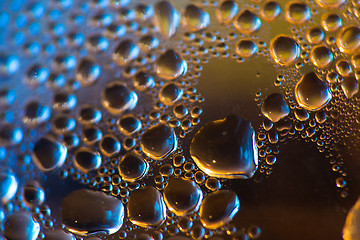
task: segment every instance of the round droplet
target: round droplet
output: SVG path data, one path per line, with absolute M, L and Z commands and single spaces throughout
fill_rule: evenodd
M 346 0 L 316 0 L 317 5 L 318 4 L 322 7 L 332 9 L 336 9 L 338 8 L 346 2 Z
M 76 77 L 83 86 L 89 86 L 93 84 L 100 76 L 101 72 L 101 67 L 92 61 L 88 59 L 83 59 L 80 64 L 77 72 Z
M 333 58 L 333 54 L 327 47 L 323 46 L 316 46 L 311 50 L 310 55 L 311 62 L 317 67 L 320 68 L 325 68 L 329 66 L 332 62 L 334 57 Z
M 24 115 L 22 119 L 24 123 L 25 124 L 30 127 L 35 127 L 35 126 L 43 123 L 48 121 L 50 117 L 51 113 L 51 109 L 47 106 L 40 103 L 36 101 L 30 101 L 25 107 L 25 111 Z
M 186 6 L 184 11 L 181 17 L 182 22 L 185 28 L 190 32 L 197 32 L 205 29 L 209 26 L 210 22 L 210 18 L 209 14 L 202 9 L 192 4 Z
M 171 82 L 172 83 L 168 83 L 162 87 L 159 93 L 159 97 L 160 101 L 166 105 L 170 105 L 168 106 L 175 104 L 176 101 L 180 100 L 183 94 L 183 90 L 181 89 L 177 83 Z
M 95 52 L 103 52 L 107 50 L 109 46 L 109 41 L 104 37 L 100 35 L 96 35 L 89 37 L 88 42 L 88 49 L 89 49 Z
M 14 103 L 17 97 L 16 95 L 16 91 L 13 89 L 8 89 L 4 88 L 0 90 L 0 107 L 6 107 Z
M 216 10 L 216 15 L 217 19 L 220 23 L 227 24 L 231 23 L 237 14 L 239 10 L 239 7 L 236 1 L 230 0 L 226 0 L 221 3 Z
M 126 115 L 121 117 L 118 123 L 118 127 L 121 133 L 127 136 L 130 136 L 140 131 L 142 124 L 140 120 L 132 115 Z
M 11 240 L 36 240 L 39 234 L 40 230 L 40 224 L 34 221 L 30 213 L 26 212 L 16 212 L 9 216 L 6 220 L 5 225 L 3 233 L 6 239 Z
M 91 106 L 87 105 L 86 105 L 82 107 L 79 112 L 79 118 L 78 118 L 81 123 L 85 125 L 90 124 L 95 124 L 99 123 L 102 117 L 102 115 L 101 111 Z
M 234 191 L 228 190 L 221 190 L 209 194 L 205 197 L 201 205 L 200 210 L 200 220 L 203 225 L 207 228 L 211 229 L 215 229 L 221 227 L 230 221 L 231 221 L 238 211 L 240 207 L 240 202 L 238 197 Z
M 4 146 L 11 146 L 19 144 L 23 139 L 23 132 L 20 128 L 12 126 L 13 125 L 2 125 L 0 129 L 0 144 Z
M 82 134 L 82 138 L 85 144 L 90 145 L 94 144 L 98 142 L 102 139 L 103 134 L 102 132 L 98 127 L 94 126 L 88 126 L 84 128 L 83 127 Z
M 128 64 L 132 61 L 137 58 L 140 52 L 140 50 L 139 48 L 133 41 L 129 40 L 124 40 L 117 46 L 112 56 L 113 56 L 113 60 L 120 66 L 124 66 Z
M 44 190 L 39 183 L 40 182 L 35 181 L 31 181 L 27 183 L 23 189 L 23 198 L 26 204 L 30 206 L 36 206 L 40 205 L 44 202 L 45 198 L 45 194 Z
M 18 70 L 20 66 L 20 61 L 18 57 L 14 55 L 3 55 L 1 56 L 0 57 L 0 74 L 4 76 L 10 76 L 15 74 Z
M 6 169 L 2 167 L 0 167 L 0 203 L 4 204 L 4 205 L 8 203 L 15 195 L 17 191 L 18 187 L 18 182 L 13 172 L 8 169 Z
M 77 101 L 76 95 L 64 92 L 61 92 L 56 94 L 55 93 L 53 107 L 55 110 L 62 111 L 66 111 L 75 108 Z
M 127 215 L 130 221 L 134 224 L 144 228 L 151 227 L 155 227 L 161 224 L 165 221 L 166 217 L 166 206 L 164 202 L 163 198 L 160 192 L 151 186 L 146 186 L 148 187 L 141 188 L 134 191 L 130 194 L 129 200 L 127 204 Z
M 171 3 L 167 1 L 161 1 L 154 5 L 153 25 L 157 28 L 158 32 L 162 35 L 165 40 L 170 39 L 176 32 L 180 22 L 180 16 L 179 12 L 175 9 Z
M 181 58 L 174 50 L 170 49 L 161 55 L 155 65 L 154 70 L 158 77 L 162 78 L 166 80 L 173 80 L 178 78 L 183 75 L 187 72 L 187 65 L 186 61 Z
M 337 45 L 341 52 L 348 53 L 354 53 L 359 51 L 360 47 L 360 28 L 353 26 L 343 27 L 342 29 L 339 33 L 336 39 L 336 41 Z
M 335 67 L 337 71 L 341 76 L 346 77 L 350 76 L 352 74 L 352 70 L 351 66 L 348 62 L 348 61 L 341 59 L 336 62 Z
M 118 168 L 120 174 L 122 178 L 126 181 L 128 181 L 133 182 L 141 179 L 146 176 L 147 173 L 149 168 L 149 164 L 140 156 L 137 155 L 133 153 L 126 153 L 120 161 Z
M 147 35 L 142 37 L 141 38 L 138 43 L 140 50 L 144 52 L 149 52 L 154 49 L 158 47 L 159 43 L 159 41 L 155 36 L 151 35 Z
M 87 172 L 98 169 L 101 165 L 102 160 L 100 155 L 99 153 L 88 148 L 82 147 L 77 150 L 75 154 L 75 159 L 74 159 L 76 167 L 80 169 L 82 171 L 86 173 Z
M 49 74 L 49 70 L 46 68 L 39 65 L 35 65 L 28 69 L 26 83 L 27 83 L 32 86 L 37 86 L 43 83 L 48 80 Z
M 96 233 L 101 233 L 112 234 L 118 231 L 122 227 L 124 216 L 124 208 L 121 200 L 105 194 L 105 193 L 84 189 L 75 191 L 66 196 L 62 202 L 62 206 L 61 215 L 63 223 L 68 231 L 83 236 Z
M 188 180 L 184 178 L 172 177 L 168 182 L 163 191 L 164 197 L 165 202 L 169 209 L 177 215 L 180 216 L 190 214 L 198 210 L 202 201 L 203 195 L 201 190 L 194 181 Z
M 324 14 L 322 17 L 322 21 L 321 23 L 324 29 L 329 32 L 333 32 L 336 31 L 341 28 L 342 24 L 342 21 L 340 17 L 336 14 L 330 13 L 332 14 Z
M 234 115 L 231 115 L 226 118 L 207 123 L 196 133 L 190 144 L 190 153 L 193 160 L 199 168 L 210 176 L 214 177 L 229 178 L 242 178 L 246 179 L 252 177 L 256 170 L 258 165 L 258 150 L 255 141 L 255 133 L 250 122 Z
M 105 108 L 112 114 L 119 114 L 125 111 L 134 109 L 136 106 L 138 99 L 138 97 L 136 93 L 128 88 L 122 83 L 118 81 L 114 82 L 112 82 L 106 86 L 102 93 L 102 103 Z
M 159 124 L 152 127 L 145 131 L 140 140 L 140 144 L 143 151 L 147 156 L 156 160 L 160 160 L 164 158 L 177 149 L 177 138 L 173 129 L 173 128 L 167 126 L 162 124 Z
M 277 93 L 272 93 L 265 99 L 261 107 L 261 111 L 263 115 L 273 122 L 277 122 L 281 119 L 287 116 L 290 112 L 290 110 L 284 98 L 281 94 Z
M 108 157 L 112 157 L 116 155 L 120 152 L 121 148 L 121 144 L 120 143 L 116 137 L 110 134 L 106 135 L 101 139 L 101 140 L 99 144 L 100 150 L 102 154 Z
M 341 83 L 341 87 L 345 95 L 349 100 L 351 98 L 358 92 L 359 88 L 359 84 L 357 79 L 353 76 L 349 76 L 344 78 Z
M 318 27 L 314 27 L 309 29 L 306 36 L 308 41 L 312 44 L 318 44 L 322 42 L 324 40 L 325 36 L 324 32 L 319 28 Z
M 279 5 L 276 1 L 266 1 L 261 9 L 261 16 L 267 21 L 271 21 L 278 17 L 281 12 L 281 9 Z
M 136 89 L 140 91 L 144 91 L 150 88 L 153 88 L 155 85 L 154 77 L 151 75 L 147 73 L 141 71 L 134 76 L 133 80 L 133 84 Z
M 300 47 L 298 43 L 292 38 L 288 36 L 280 35 L 279 35 L 272 40 L 270 46 L 270 51 L 271 55 L 275 62 L 279 64 L 284 66 L 288 66 L 292 64 L 299 58 L 300 54 Z
M 240 40 L 236 45 L 236 49 L 235 49 L 237 54 L 242 57 L 250 57 L 257 53 L 258 49 L 257 45 L 251 40 Z
M 293 24 L 300 24 L 304 23 L 310 19 L 311 15 L 310 9 L 309 8 L 306 4 L 302 2 L 295 1 L 287 4 L 285 12 L 285 15 L 288 21 Z
M 66 160 L 67 154 L 67 148 L 60 142 L 53 138 L 49 136 L 45 136 L 36 141 L 33 151 L 33 160 L 35 164 L 40 170 L 45 171 L 51 171 L 62 166 Z
M 259 30 L 261 26 L 261 21 L 254 13 L 249 10 L 245 10 L 241 12 L 234 22 L 234 25 L 235 27 L 240 33 L 245 34 L 251 34 Z
M 296 84 L 295 89 L 295 94 L 296 100 L 300 106 L 308 110 L 315 111 L 320 109 L 323 107 L 331 100 L 332 96 L 329 86 L 324 81 L 320 80 L 318 76 L 313 72 L 309 72 L 301 77 L 300 81 Z

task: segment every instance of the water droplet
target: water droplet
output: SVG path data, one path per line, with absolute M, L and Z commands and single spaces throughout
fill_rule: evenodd
M 118 199 L 114 197 L 106 195 L 105 193 L 85 189 L 81 189 L 71 193 L 64 198 L 62 202 L 62 209 L 61 214 L 63 222 L 68 231 L 83 236 L 96 233 L 104 232 L 107 234 L 112 234 L 118 231 L 122 227 L 124 216 L 124 208 L 122 202 Z
M 100 167 L 102 160 L 100 154 L 97 152 L 85 147 L 82 147 L 77 150 L 75 154 L 75 164 L 77 168 L 86 173 L 90 171 L 98 169 Z
M 288 21 L 293 24 L 301 24 L 309 20 L 311 16 L 311 13 L 309 8 L 306 4 L 302 2 L 292 1 L 287 4 L 285 12 L 285 15 Z
M 0 203 L 5 204 L 9 202 L 15 195 L 17 191 L 18 187 L 18 182 L 13 172 L 8 169 L 6 169 L 2 167 L 0 167 L 0 198 L 1 202 Z
M 300 54 L 300 47 L 298 43 L 292 38 L 288 36 L 283 35 L 279 35 L 272 40 L 270 46 L 270 51 L 271 55 L 275 62 L 279 64 L 284 66 L 288 66 L 292 64 L 299 58 Z
M 346 2 L 346 0 L 316 0 L 316 3 L 320 5 L 321 7 L 326 8 L 336 9 L 338 8 Z
M 343 239 L 346 240 L 355 240 L 360 239 L 360 230 L 358 226 L 359 226 L 360 222 L 360 198 L 359 198 L 354 205 L 350 210 L 347 215 L 345 224 L 343 230 Z
M 129 200 L 127 204 L 127 214 L 130 221 L 134 224 L 145 228 L 150 227 L 155 227 L 161 224 L 165 221 L 166 217 L 166 207 L 162 196 L 160 192 L 151 186 L 146 186 L 148 187 L 141 188 L 134 191 L 130 195 Z
M 133 153 L 126 153 L 120 161 L 118 168 L 120 174 L 122 178 L 126 181 L 128 181 L 133 182 L 141 179 L 146 176 L 147 173 L 149 169 L 149 165 L 142 157 L 137 155 Z
M 45 171 L 51 171 L 57 168 L 62 166 L 66 159 L 67 155 L 67 148 L 62 144 L 60 142 L 49 136 L 45 136 L 36 141 L 33 151 L 33 160 L 36 165 L 40 170 Z
M 116 155 L 120 152 L 121 148 L 121 144 L 120 143 L 116 137 L 110 134 L 106 134 L 101 140 L 99 144 L 99 147 L 102 154 L 108 157 L 112 157 Z
M 337 14 L 331 13 L 329 14 L 324 14 L 322 17 L 322 21 L 321 23 L 324 29 L 329 32 L 333 32 L 336 31 L 341 28 L 342 24 L 342 20 Z
M 162 1 L 154 5 L 154 9 L 153 22 L 154 25 L 157 29 L 164 39 L 168 39 L 172 37 L 176 32 L 180 22 L 180 15 L 178 11 L 174 8 L 172 4 L 167 1 Z
M 133 41 L 129 40 L 123 40 L 116 48 L 112 56 L 114 62 L 120 66 L 125 66 L 138 57 L 140 50 L 139 48 Z
M 23 120 L 24 124 L 25 124 L 30 127 L 35 127 L 35 126 L 48 121 L 50 117 L 51 113 L 51 109 L 47 106 L 40 103 L 36 101 L 30 101 L 25 107 L 25 113 L 22 120 Z
M 141 121 L 137 118 L 132 115 L 126 115 L 121 117 L 118 123 L 118 127 L 121 133 L 127 136 L 130 136 L 136 133 L 141 130 L 142 125 Z
M 209 194 L 205 197 L 201 205 L 200 210 L 200 219 L 203 225 L 207 228 L 211 229 L 215 229 L 220 227 L 231 221 L 238 211 L 240 207 L 240 202 L 238 197 L 234 191 L 228 190 L 221 190 Z
M 155 36 L 151 35 L 147 35 L 142 37 L 141 38 L 138 43 L 140 49 L 144 52 L 149 52 L 154 49 L 157 48 L 160 42 L 159 41 Z
M 267 21 L 271 21 L 278 17 L 281 12 L 281 9 L 279 5 L 276 1 L 266 1 L 261 9 L 261 16 Z
M 23 191 L 23 198 L 26 204 L 30 206 L 35 206 L 40 205 L 44 202 L 45 198 L 45 194 L 44 190 L 39 183 L 40 182 L 34 181 L 30 181 L 24 186 Z
M 258 150 L 255 141 L 255 133 L 250 122 L 234 115 L 227 116 L 228 117 L 205 124 L 195 135 L 190 145 L 190 153 L 193 160 L 199 168 L 210 176 L 214 177 L 229 178 L 244 178 L 246 179 L 252 177 L 257 168 L 258 162 Z
M 341 87 L 345 95 L 349 100 L 351 98 L 358 92 L 359 88 L 359 84 L 357 79 L 353 76 L 349 76 L 344 78 L 341 83 Z
M 332 53 L 327 47 L 323 46 L 316 46 L 311 50 L 310 57 L 312 63 L 319 68 L 325 68 L 329 66 L 333 60 L 333 55 Z
M 337 45 L 340 50 L 341 51 L 347 53 L 354 53 L 359 51 L 360 43 L 360 28 L 353 26 L 348 26 L 343 28 L 342 29 L 337 36 L 336 41 Z
M 165 202 L 169 209 L 177 215 L 180 216 L 190 214 L 198 210 L 202 201 L 203 195 L 201 190 L 196 183 L 190 180 L 184 178 L 172 177 L 168 182 L 163 191 L 164 197 Z
M 160 160 L 164 158 L 177 149 L 177 138 L 173 129 L 173 128 L 167 126 L 162 124 L 159 124 L 152 127 L 145 131 L 140 140 L 140 144 L 143 151 L 147 156 L 156 160 Z
M 235 27 L 240 33 L 249 35 L 259 30 L 261 26 L 261 20 L 252 12 L 248 10 L 245 10 L 241 12 L 234 22 L 234 25 Z
M 236 45 L 236 51 L 239 56 L 244 57 L 250 57 L 257 53 L 258 49 L 257 44 L 250 40 L 240 40 Z
M 320 109 L 323 107 L 331 100 L 332 96 L 329 86 L 324 82 L 313 72 L 309 72 L 301 77 L 300 81 L 296 84 L 295 89 L 295 94 L 296 100 L 300 106 L 308 110 L 315 111 Z
M 156 64 L 155 65 L 154 69 L 157 76 L 166 80 L 173 80 L 183 75 L 187 72 L 187 65 L 186 61 L 181 58 L 174 50 L 170 49 L 164 53 L 160 56 Z
M 221 23 L 228 24 L 233 21 L 239 10 L 239 6 L 238 5 L 235 1 L 229 0 L 225 1 L 223 1 L 216 10 L 216 14 L 217 20 Z
M 47 232 L 45 235 L 44 240 L 75 240 L 75 238 L 71 233 L 67 233 L 61 230 L 52 230 L 54 231 Z
M 288 115 L 290 111 L 288 106 L 284 98 L 281 94 L 277 93 L 272 93 L 265 99 L 261 107 L 261 111 L 263 115 L 273 122 L 277 122 Z
M 101 67 L 92 61 L 88 59 L 83 59 L 80 64 L 77 72 L 76 77 L 83 86 L 89 86 L 93 84 L 100 76 L 101 72 Z
M 26 83 L 32 86 L 37 86 L 43 83 L 48 80 L 49 74 L 49 70 L 46 68 L 36 64 L 37 65 L 31 66 L 27 72 L 27 74 Z
M 125 111 L 134 109 L 136 106 L 138 99 L 138 97 L 136 93 L 128 88 L 122 83 L 120 81 L 116 81 L 108 84 L 102 93 L 102 103 L 105 108 L 112 114 L 119 114 Z
M 181 17 L 182 17 L 182 23 L 187 30 L 187 31 L 192 32 L 197 32 L 205 29 L 209 26 L 210 22 L 210 18 L 209 14 L 202 9 L 192 4 L 186 6 L 184 11 Z
M 26 212 L 16 212 L 9 216 L 6 220 L 4 230 L 3 235 L 4 233 L 5 238 L 9 240 L 19 240 L 17 239 L 26 240 L 33 240 L 37 239 L 38 236 L 40 231 L 40 224 L 34 221 L 30 213 Z
M 76 95 L 64 92 L 60 92 L 56 94 L 55 94 L 54 98 L 53 107 L 55 110 L 62 111 L 66 111 L 75 108 L 77 101 Z
M 166 105 L 173 105 L 176 101 L 180 100 L 183 94 L 183 90 L 179 87 L 177 83 L 171 82 L 172 83 L 168 83 L 162 87 L 159 93 L 159 97 L 160 101 Z
M 16 145 L 20 143 L 23 139 L 23 132 L 20 128 L 12 126 L 13 125 L 3 125 L 0 130 L 0 142 L 2 145 L 9 146 Z
M 15 74 L 18 70 L 20 66 L 20 61 L 18 57 L 14 55 L 10 55 L 6 56 L 2 55 L 1 57 L 0 55 L 0 74 L 6 76 L 10 76 Z
M 79 112 L 79 121 L 83 124 L 95 124 L 99 123 L 102 117 L 102 112 L 97 109 L 88 105 L 86 105 L 82 107 Z

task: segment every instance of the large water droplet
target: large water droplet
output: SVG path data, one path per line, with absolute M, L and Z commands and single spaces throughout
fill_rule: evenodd
M 235 27 L 240 33 L 245 34 L 251 34 L 259 30 L 261 26 L 261 20 L 252 12 L 248 10 L 245 10 L 241 12 L 234 22 L 234 25 Z
M 271 55 L 275 62 L 279 64 L 284 66 L 288 66 L 292 64 L 297 60 L 300 55 L 300 47 L 298 43 L 292 38 L 287 36 L 281 35 L 276 37 L 272 40 L 272 41 L 270 45 L 270 51 Z
M 149 168 L 149 165 L 142 157 L 132 153 L 126 153 L 120 161 L 118 168 L 119 172 L 119 173 L 124 180 L 132 182 L 138 180 L 139 180 L 145 176 Z
M 51 108 L 47 106 L 40 103 L 36 101 L 30 101 L 25 107 L 25 111 L 22 121 L 23 119 L 24 124 L 25 124 L 30 127 L 33 127 L 49 120 L 51 113 Z
M 83 59 L 80 64 L 77 72 L 76 77 L 83 86 L 87 86 L 91 85 L 100 77 L 101 71 L 101 67 L 92 61 L 88 59 Z
M 63 165 L 66 159 L 67 155 L 67 148 L 61 143 L 50 136 L 46 136 L 39 139 L 35 144 L 33 151 L 33 160 L 37 167 L 43 171 L 50 171 Z
M 173 80 L 183 75 L 187 72 L 187 65 L 186 61 L 181 58 L 174 50 L 170 49 L 171 50 L 168 50 L 160 56 L 154 68 L 155 72 L 159 77 L 164 79 L 167 80 Z
M 297 101 L 300 106 L 308 110 L 314 111 L 319 109 L 323 107 L 331 100 L 332 96 L 329 86 L 325 82 L 320 80 L 318 76 L 313 72 L 309 72 L 302 76 L 302 77 L 295 87 L 295 96 Z
M 7 146 L 11 146 L 19 144 L 23 139 L 23 132 L 20 128 L 10 125 L 2 125 L 0 129 L 0 144 Z
M 62 210 L 61 212 L 62 220 L 66 227 L 69 231 L 82 236 L 86 236 L 89 234 L 104 232 L 107 234 L 112 234 L 118 231 L 121 227 L 123 223 L 124 213 L 124 208 L 122 202 L 118 199 L 114 197 L 106 195 L 105 193 L 85 189 L 81 189 L 73 192 L 66 196 L 62 202 Z
M 192 4 L 186 6 L 183 14 L 182 15 L 182 22 L 185 28 L 190 32 L 197 32 L 205 29 L 209 26 L 210 22 L 210 18 L 209 14 L 202 9 Z
M 84 172 L 89 172 L 89 171 L 98 169 L 100 166 L 102 161 L 99 153 L 88 148 L 82 147 L 77 150 L 75 154 L 75 164 L 77 167 L 78 168 Z
M 166 105 L 171 105 L 175 104 L 176 101 L 180 100 L 183 94 L 183 90 L 179 87 L 177 83 L 174 83 L 172 82 L 167 84 L 162 87 L 159 93 L 159 97 L 160 101 L 164 103 Z
M 349 100 L 351 98 L 358 92 L 359 88 L 359 84 L 357 79 L 353 76 L 349 76 L 344 78 L 341 83 L 341 87 L 345 95 Z
M 17 191 L 18 187 L 18 182 L 14 174 L 10 170 L 0 167 L 0 203 L 5 204 L 9 202 L 15 195 Z
M 176 32 L 180 22 L 180 15 L 178 11 L 174 8 L 172 4 L 167 1 L 162 1 L 154 5 L 154 8 L 153 23 L 159 32 L 163 37 L 164 39 L 168 39 L 172 37 Z
M 134 42 L 130 40 L 124 40 L 118 45 L 113 54 L 113 60 L 120 66 L 124 66 L 128 64 L 130 62 L 138 57 L 140 50 Z
M 324 46 L 317 46 L 313 48 L 310 54 L 310 58 L 313 64 L 319 68 L 325 68 L 330 65 L 333 60 L 333 56 L 332 52 L 326 47 Z
M 112 82 L 106 86 L 102 93 L 102 103 L 105 108 L 112 114 L 119 114 L 125 111 L 134 109 L 136 106 L 138 99 L 138 97 L 136 93 L 128 88 L 122 83 L 118 81 L 114 82 Z
M 151 186 L 146 186 L 148 187 L 141 188 L 134 191 L 130 194 L 129 200 L 127 204 L 127 214 L 130 221 L 134 224 L 145 228 L 148 227 L 155 227 L 161 224 L 165 221 L 166 217 L 166 207 L 163 198 L 161 194 L 158 190 Z
M 360 28 L 353 26 L 343 27 L 342 29 L 339 33 L 336 39 L 336 41 L 337 45 L 340 50 L 341 51 L 347 53 L 352 53 L 359 52 L 360 42 Z
M 231 178 L 248 178 L 252 177 L 256 170 L 258 165 L 258 150 L 255 141 L 255 133 L 250 122 L 234 115 L 227 116 L 228 117 L 205 124 L 196 134 L 192 140 L 190 147 L 190 153 L 192 158 L 200 169 L 212 177 Z
M 200 210 L 200 219 L 202 223 L 206 228 L 215 229 L 220 227 L 231 221 L 238 211 L 240 207 L 240 202 L 236 193 L 230 190 L 222 190 L 215 192 L 211 193 L 205 197 L 201 205 Z
M 272 93 L 265 99 L 261 107 L 261 111 L 263 115 L 273 122 L 277 122 L 288 115 L 290 111 L 288 106 L 284 98 L 281 94 L 277 93 Z
M 281 9 L 279 5 L 276 1 L 267 1 L 263 6 L 261 9 L 261 16 L 267 21 L 271 21 L 275 19 L 281 13 Z
M 346 2 L 346 0 L 316 0 L 316 3 L 320 5 L 321 7 L 334 9 L 338 8 Z
M 35 206 L 40 205 L 44 202 L 45 198 L 45 193 L 39 182 L 35 181 L 29 181 L 25 186 L 23 190 L 23 198 L 26 204 L 30 206 Z
M 173 128 L 167 126 L 162 124 L 158 124 L 150 128 L 141 136 L 140 143 L 142 149 L 145 154 L 150 157 L 156 160 L 160 160 L 164 158 L 171 153 L 177 148 L 177 138 L 173 129 Z
M 227 24 L 233 21 L 239 10 L 239 6 L 238 5 L 235 1 L 229 0 L 225 1 L 223 1 L 218 7 L 216 10 L 216 14 L 217 20 L 221 23 Z
M 175 177 L 170 179 L 164 189 L 164 198 L 165 202 L 170 210 L 179 216 L 190 214 L 198 210 L 202 201 L 203 195 L 201 190 L 194 181 L 188 180 L 189 179 Z
M 14 213 L 6 219 L 4 230 L 3 234 L 7 240 L 33 240 L 37 239 L 38 236 L 40 231 L 40 224 L 34 221 L 30 213 L 26 212 L 18 212 Z
M 311 13 L 309 8 L 306 4 L 302 2 L 293 1 L 288 3 L 285 11 L 286 13 L 285 14 L 288 21 L 293 24 L 301 24 L 309 20 L 311 16 Z
M 131 135 L 136 133 L 141 130 L 142 125 L 141 121 L 139 119 L 132 115 L 126 115 L 121 117 L 118 123 L 118 127 L 121 133 L 127 136 L 131 136 Z
M 75 240 L 75 238 L 71 233 L 67 233 L 61 230 L 52 230 L 54 231 L 47 232 L 45 235 L 44 240 Z

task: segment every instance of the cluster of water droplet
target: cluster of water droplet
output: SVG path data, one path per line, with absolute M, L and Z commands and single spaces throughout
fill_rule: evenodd
M 97 235 L 86 239 L 110 238 L 155 239 L 187 239 L 179 235 L 199 239 L 217 236 L 235 239 L 258 239 L 262 230 L 256 226 L 240 229 L 229 223 L 239 210 L 241 197 L 234 192 L 223 188 L 226 179 L 249 179 L 257 172 L 270 175 L 277 158 L 279 144 L 287 139 L 303 139 L 316 144 L 320 152 L 324 152 L 336 174 L 335 183 L 342 197 L 347 197 L 347 177 L 339 147 L 358 146 L 359 105 L 357 96 L 360 61 L 360 30 L 358 22 L 358 3 L 342 0 L 319 0 L 310 5 L 301 1 L 250 1 L 242 4 L 232 0 L 191 3 L 180 3 L 165 1 L 154 3 L 131 2 L 127 0 L 95 0 L 89 1 L 56 0 L 22 5 L 16 1 L 10 1 L 0 13 L 0 27 L 4 31 L 0 38 L 0 159 L 1 163 L 0 174 L 0 227 L 5 239 L 73 239 L 77 236 Z M 194 128 L 200 123 L 201 103 L 206 99 L 195 89 L 203 68 L 211 58 L 234 58 L 239 64 L 251 58 L 263 58 L 272 63 L 278 74 L 273 84 L 280 88 L 278 92 L 257 92 L 256 99 L 263 115 L 263 123 L 259 127 L 240 117 L 233 115 L 211 122 L 201 124 L 201 128 Z M 63 179 L 71 178 L 87 187 L 68 194 L 61 202 L 61 219 L 55 219 L 46 203 L 44 179 L 53 172 Z M 282 23 L 284 32 L 267 31 L 272 25 Z

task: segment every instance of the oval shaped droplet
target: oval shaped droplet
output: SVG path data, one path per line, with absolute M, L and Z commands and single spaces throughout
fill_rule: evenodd
M 155 65 L 154 70 L 158 77 L 162 78 L 166 80 L 173 80 L 183 75 L 187 72 L 187 64 L 185 60 L 182 60 L 181 56 L 177 54 L 174 50 L 170 49 L 161 55 Z

